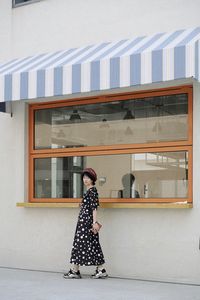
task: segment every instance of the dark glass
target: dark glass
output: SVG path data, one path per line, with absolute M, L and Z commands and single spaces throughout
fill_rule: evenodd
M 15 2 L 14 0 L 15 4 L 19 4 L 31 1 L 33 0 L 15 0 Z
M 96 183 L 100 197 L 101 198 L 187 198 L 188 194 L 188 153 L 185 151 L 180 151 L 176 152 L 143 153 L 131 154 L 107 155 L 80 157 L 46 158 L 35 159 L 35 198 L 81 198 L 83 194 L 84 189 L 81 177 L 82 170 L 86 167 L 93 167 L 96 171 L 98 175 L 98 179 Z
M 64 148 L 105 145 L 127 144 L 146 143 L 169 141 L 188 140 L 188 103 L 187 94 L 181 94 L 179 95 L 172 95 L 147 98 L 143 99 L 119 101 L 76 106 L 70 107 L 63 107 L 35 110 L 35 149 L 43 149 Z

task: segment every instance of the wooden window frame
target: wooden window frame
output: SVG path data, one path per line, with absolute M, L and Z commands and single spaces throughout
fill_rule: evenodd
M 123 154 L 128 154 L 154 152 L 165 152 L 188 151 L 188 198 L 133 198 L 129 199 L 109 198 L 104 198 L 99 201 L 106 203 L 179 203 L 183 202 L 192 203 L 192 197 L 193 193 L 192 188 L 192 165 L 193 121 L 193 89 L 191 85 L 182 86 L 137 92 L 118 94 L 112 94 L 95 97 L 80 98 L 51 102 L 32 104 L 29 105 L 29 193 L 28 191 L 29 202 L 40 203 L 76 203 L 80 202 L 81 198 L 34 198 L 34 159 L 37 158 L 63 157 L 72 156 L 93 156 L 100 155 Z M 150 97 L 182 94 L 184 93 L 188 95 L 188 140 L 182 141 L 178 141 L 136 144 L 115 145 L 101 146 L 89 146 L 77 148 L 44 149 L 40 150 L 34 148 L 34 114 L 35 110 L 67 106 L 71 106 L 107 102 L 136 99 L 140 98 L 144 99 Z

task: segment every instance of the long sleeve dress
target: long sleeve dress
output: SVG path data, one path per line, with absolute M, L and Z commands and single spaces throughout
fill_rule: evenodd
M 70 263 L 71 263 L 83 266 L 89 266 L 93 265 L 97 266 L 105 263 L 104 257 L 99 240 L 99 234 L 94 234 L 91 230 L 93 222 L 93 210 L 97 209 L 99 205 L 99 201 L 97 189 L 93 185 L 93 187 L 87 190 L 84 194 L 81 205 L 76 228 L 73 245 L 71 255 Z

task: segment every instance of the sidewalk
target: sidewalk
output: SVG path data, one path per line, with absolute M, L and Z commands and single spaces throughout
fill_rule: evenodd
M 61 273 L 54 273 L 31 271 L 18 270 L 12 269 L 0 268 L 0 300 L 80 300 L 159 300 L 200 300 L 200 286 L 164 283 L 144 281 L 112 278 L 97 280 L 91 279 L 87 276 L 83 276 L 83 278 L 79 280 L 63 279 Z

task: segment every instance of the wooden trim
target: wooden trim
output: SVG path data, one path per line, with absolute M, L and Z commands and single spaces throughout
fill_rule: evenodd
M 122 198 L 124 199 L 118 198 L 102 198 L 100 202 L 103 203 L 148 203 L 174 203 L 181 202 L 186 203 L 191 202 L 186 198 L 140 198 L 128 199 Z M 81 199 L 79 198 L 33 198 L 29 200 L 32 203 L 78 203 L 78 205 L 81 201 Z
M 170 203 L 180 201 L 192 203 L 192 125 L 193 121 L 192 114 L 192 104 L 193 98 L 192 89 L 192 85 L 185 85 L 176 87 L 134 92 L 115 94 L 109 94 L 101 96 L 70 99 L 54 102 L 31 104 L 29 108 L 29 201 L 33 203 L 43 202 L 50 203 L 77 203 L 78 199 L 34 199 L 34 165 L 33 163 L 35 158 L 59 157 L 72 156 L 90 156 L 99 155 L 122 154 L 136 153 L 159 152 L 188 151 L 188 199 L 137 199 L 101 199 L 102 203 L 120 203 L 124 204 L 124 200 L 127 203 L 136 204 L 135 202 L 146 205 L 152 202 L 156 203 L 163 202 Z M 74 148 L 49 149 L 35 150 L 34 147 L 34 112 L 38 109 L 44 109 L 57 107 L 79 105 L 126 100 L 142 98 L 144 99 L 151 96 L 156 96 L 180 94 L 187 93 L 188 95 L 188 140 L 182 141 L 177 141 L 136 144 L 117 145 L 99 146 L 93 146 Z
M 30 105 L 29 110 L 29 146 L 28 144 L 29 148 L 29 154 L 32 153 L 32 152 L 34 148 L 34 138 L 35 134 L 34 125 L 34 111 L 32 107 Z
M 88 151 L 82 152 L 84 151 L 77 152 L 79 151 L 75 152 L 77 156 L 91 156 L 102 155 L 127 154 L 142 153 L 146 153 L 151 152 L 149 153 L 158 152 L 169 152 L 188 151 L 193 146 L 187 145 L 185 146 L 181 146 L 157 147 L 140 148 L 120 149 L 100 150 L 92 151 Z M 41 153 L 31 154 L 32 158 L 39 158 L 58 157 L 67 157 L 74 156 L 74 151 L 73 153 L 69 152 L 56 152 L 54 153 Z
M 33 109 L 29 109 L 29 120 L 28 118 L 29 126 L 29 131 L 28 129 L 29 135 L 28 139 L 29 137 L 28 149 L 29 153 L 28 164 L 28 185 L 29 183 L 28 191 L 28 195 L 29 199 L 31 199 L 33 198 L 34 184 L 34 171 L 33 160 L 31 154 L 33 148 L 34 134 L 34 114 L 32 110 Z
M 118 100 L 128 100 L 141 98 L 145 98 L 153 96 L 160 96 L 177 94 L 188 93 L 192 90 L 192 85 L 180 85 L 182 86 L 164 88 L 147 90 L 145 91 L 139 91 L 129 92 L 101 95 L 94 97 L 82 97 L 57 101 L 54 101 L 42 103 L 30 104 L 30 108 L 34 109 L 32 110 L 43 109 L 52 108 L 66 106 L 70 106 L 84 104 L 88 104 L 106 102 L 110 102 Z
M 192 204 L 184 203 L 158 203 L 160 204 L 152 203 L 148 203 L 143 204 L 137 203 L 110 203 L 102 203 L 99 207 L 106 208 L 129 208 L 145 209 L 150 208 L 161 209 L 165 208 L 174 209 L 186 209 L 191 208 L 194 206 Z M 79 204 L 77 203 L 30 203 L 26 202 L 20 203 L 19 201 L 16 205 L 17 207 L 32 208 L 79 208 Z
M 29 186 L 28 193 L 30 201 L 34 198 L 34 184 L 35 180 L 34 171 L 34 160 L 32 156 L 29 156 Z
M 188 143 L 192 144 L 193 142 L 193 89 L 190 89 L 188 93 Z
M 191 146 L 188 150 L 188 202 L 191 203 L 193 202 L 193 149 Z
M 39 155 L 56 153 L 59 155 L 59 153 L 65 153 L 65 154 L 70 156 L 70 153 L 73 157 L 74 153 L 79 154 L 85 155 L 88 153 L 97 152 L 98 150 L 98 153 L 102 151 L 104 152 L 116 150 L 117 151 L 125 150 L 129 151 L 132 149 L 146 149 L 148 146 L 148 149 L 162 147 L 168 148 L 171 147 L 179 146 L 192 145 L 186 141 L 174 141 L 170 142 L 165 142 L 142 144 L 128 144 L 101 146 L 91 146 L 72 148 L 67 148 L 53 149 L 35 150 L 30 152 L 31 155 Z
M 141 209 L 142 208 L 155 208 L 159 209 L 163 208 L 167 209 L 166 208 L 174 209 L 174 208 L 178 209 L 182 208 L 192 208 L 193 206 L 192 204 L 184 203 L 158 203 L 160 204 L 154 203 L 147 203 L 143 204 L 137 203 L 132 204 L 128 203 L 119 204 L 117 203 L 105 203 L 107 204 L 102 204 L 102 208 L 137 208 Z

